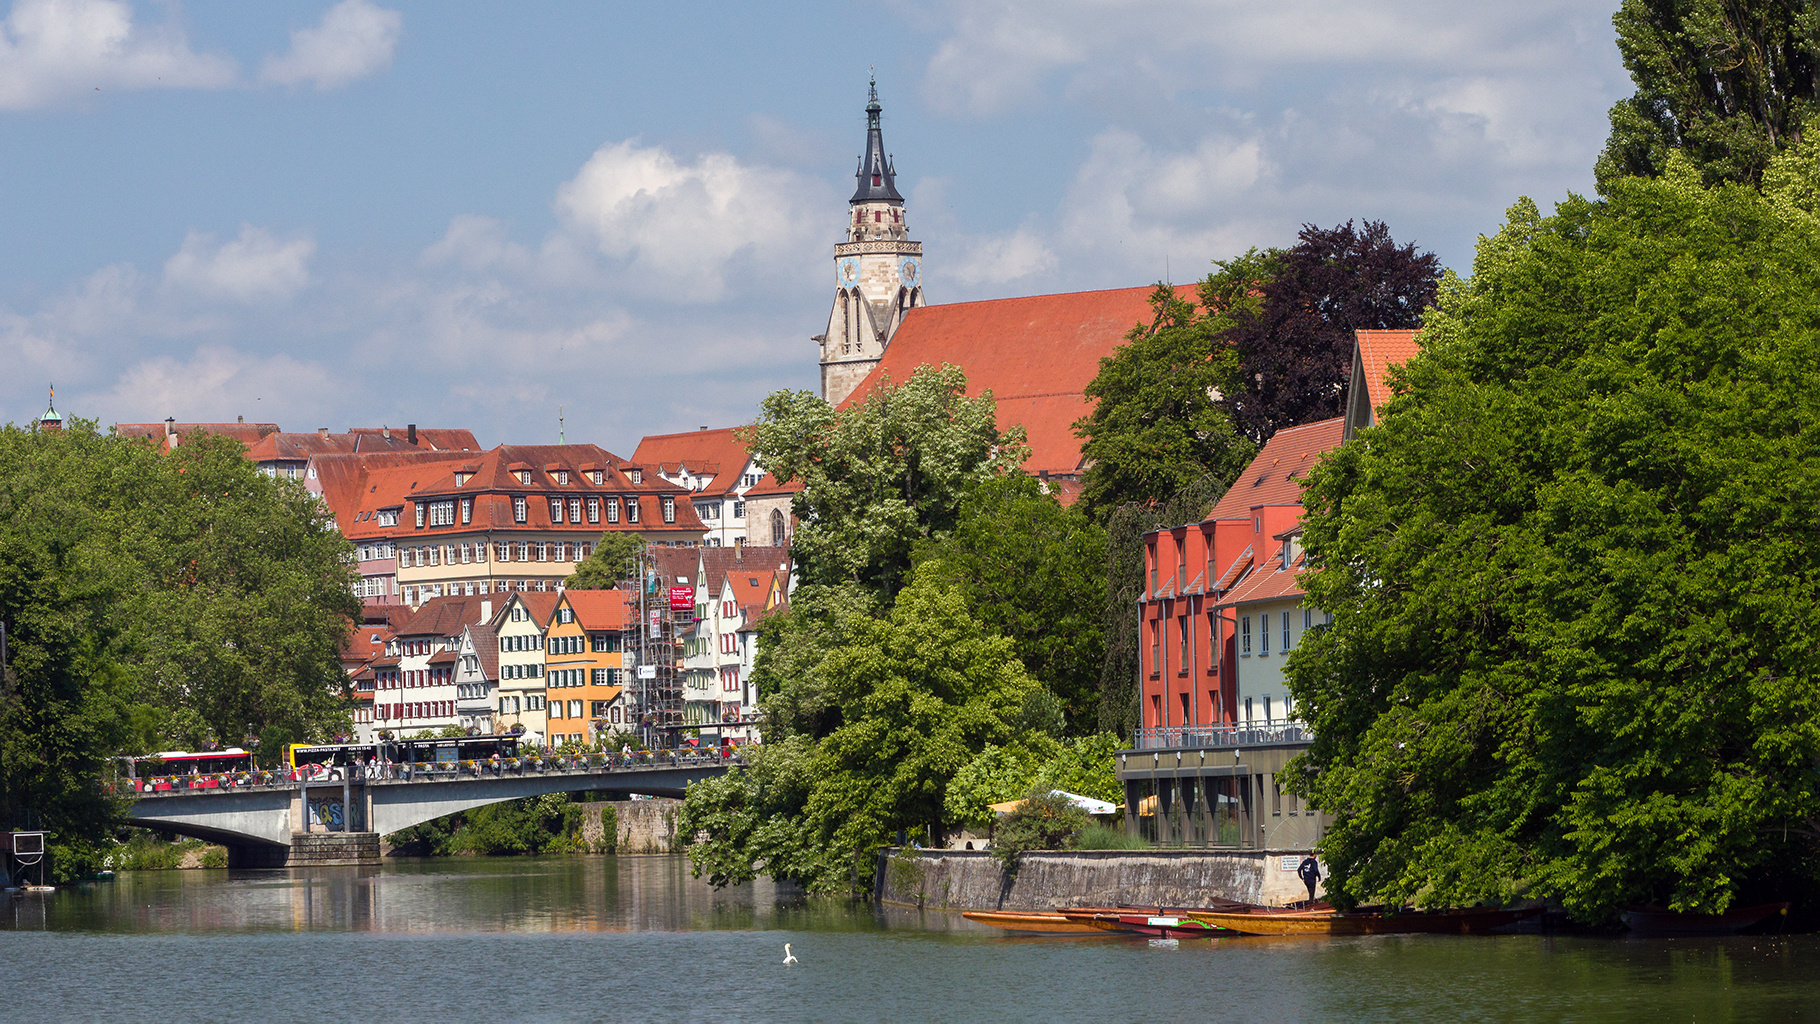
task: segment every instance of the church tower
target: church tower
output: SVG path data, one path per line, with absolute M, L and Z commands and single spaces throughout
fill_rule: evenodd
M 836 294 L 826 333 L 814 339 L 821 345 L 821 389 L 824 400 L 836 405 L 853 391 L 879 361 L 908 310 L 925 304 L 920 284 L 921 242 L 909 241 L 904 218 L 904 199 L 895 187 L 895 167 L 882 142 L 879 105 L 874 78 L 868 95 L 866 149 L 856 172 L 857 188 L 851 200 L 846 240 L 835 245 Z

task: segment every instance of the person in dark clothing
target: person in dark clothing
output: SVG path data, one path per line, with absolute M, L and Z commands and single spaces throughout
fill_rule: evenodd
M 1321 876 L 1316 858 L 1311 854 L 1302 861 L 1298 869 L 1298 875 L 1305 884 L 1308 892 L 1308 899 L 1311 903 L 1315 899 L 1316 889 Z

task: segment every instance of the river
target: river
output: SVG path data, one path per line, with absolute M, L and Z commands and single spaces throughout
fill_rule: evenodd
M 317 869 L 311 872 L 201 870 L 123 873 L 116 881 L 0 902 L 0 1020 L 49 1022 L 356 1021 L 370 1022 L 747 1021 L 1536 1021 L 1820 1021 L 1820 936 L 1683 940 L 1635 940 L 1570 936 L 1413 936 L 1185 941 L 1173 947 L 1115 935 L 1050 939 L 1009 936 L 951 915 L 804 897 L 763 883 L 717 891 L 691 878 L 681 857 L 400 860 L 376 869 Z M 782 964 L 787 941 L 801 962 Z

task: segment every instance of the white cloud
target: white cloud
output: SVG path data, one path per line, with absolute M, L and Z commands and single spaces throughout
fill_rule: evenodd
M 306 430 L 304 423 L 323 416 L 322 397 L 334 393 L 340 378 L 318 363 L 303 361 L 284 355 L 256 355 L 221 346 L 204 345 L 182 356 L 160 355 L 130 365 L 102 392 L 84 395 L 83 402 L 112 422 L 152 421 L 173 415 L 183 420 L 224 421 L 239 414 L 253 421 L 275 421 L 291 430 Z
M 236 64 L 229 58 L 193 53 L 183 33 L 173 26 L 143 26 L 135 24 L 132 7 L 116 0 L 17 0 L 4 22 L 0 22 L 0 109 L 22 110 L 42 107 L 110 91 L 161 88 L 222 88 L 235 82 Z
M 309 283 L 309 263 L 315 252 L 315 242 L 307 238 L 280 241 L 267 232 L 249 224 L 243 224 L 237 239 L 217 244 L 213 235 L 189 231 L 179 251 L 167 260 L 163 269 L 166 286 L 191 291 L 206 298 L 251 304 L 288 301 Z
M 814 254 L 839 227 L 840 203 L 826 183 L 784 170 L 745 164 L 725 153 L 705 154 L 691 163 L 681 162 L 661 147 L 643 147 L 630 140 L 597 149 L 575 177 L 559 187 L 554 205 L 567 227 L 589 239 L 602 253 L 624 266 L 636 287 L 683 301 L 708 302 L 722 298 L 735 274 L 755 279 L 774 279 L 781 273 L 798 280 Z
M 1038 233 L 1028 228 L 1019 228 L 1009 233 L 975 238 L 957 238 L 958 257 L 942 268 L 943 274 L 964 285 L 1004 285 L 1054 270 L 1058 262 L 1056 255 Z
M 290 53 L 268 58 L 261 67 L 260 82 L 283 85 L 311 84 L 320 91 L 336 88 L 389 67 L 402 27 L 401 13 L 378 8 L 365 0 L 343 0 L 328 11 L 319 26 L 292 31 Z

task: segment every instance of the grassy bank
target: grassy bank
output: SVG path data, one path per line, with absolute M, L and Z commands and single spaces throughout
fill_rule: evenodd
M 134 829 L 130 836 L 107 853 L 103 859 L 104 866 L 113 870 L 156 870 L 190 868 L 218 868 L 227 866 L 228 857 L 226 848 L 197 839 L 183 838 L 168 840 L 154 833 Z

